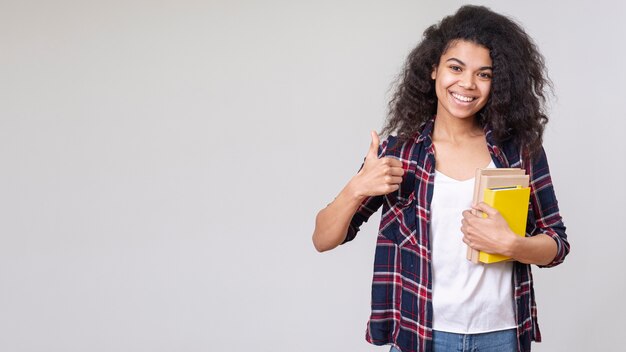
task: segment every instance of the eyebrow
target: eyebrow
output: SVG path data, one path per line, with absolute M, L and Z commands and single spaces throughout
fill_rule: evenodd
M 466 66 L 466 64 L 462 61 L 456 58 L 451 58 L 445 61 L 447 62 L 451 61 L 455 61 L 458 63 L 463 66 Z M 479 71 L 486 70 L 493 70 L 493 67 L 489 66 L 483 66 L 478 69 Z

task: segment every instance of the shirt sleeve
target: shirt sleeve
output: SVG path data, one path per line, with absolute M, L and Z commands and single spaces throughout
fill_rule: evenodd
M 375 196 L 373 197 L 369 197 L 364 200 L 350 222 L 347 233 L 345 239 L 343 243 L 349 242 L 355 238 L 359 230 L 361 225 L 368 220 L 371 215 L 375 213 L 382 204 L 383 198 L 382 196 Z
M 545 151 L 542 147 L 530 164 L 531 196 L 530 198 L 532 210 L 535 219 L 535 227 L 531 235 L 535 235 L 543 233 L 554 239 L 557 245 L 557 253 L 552 262 L 539 267 L 552 267 L 562 263 L 570 250 L 570 245 L 567 239 L 566 228 L 560 215 L 557 201 L 552 183 Z

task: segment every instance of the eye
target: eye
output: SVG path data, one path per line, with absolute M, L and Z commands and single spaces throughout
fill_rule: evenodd
M 489 72 L 481 72 L 477 75 L 481 78 L 484 79 L 490 79 L 492 78 L 492 74 Z
M 460 66 L 456 65 L 451 65 L 449 66 L 451 70 L 457 72 L 461 72 L 462 70 L 462 68 Z

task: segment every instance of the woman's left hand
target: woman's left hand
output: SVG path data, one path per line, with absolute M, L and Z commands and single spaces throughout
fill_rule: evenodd
M 471 248 L 489 253 L 501 254 L 507 256 L 511 256 L 515 241 L 520 238 L 510 228 L 506 221 L 496 209 L 482 202 L 472 208 L 479 211 L 478 215 L 472 214 L 471 210 L 467 210 L 462 213 L 463 217 L 461 229 L 464 235 L 463 240 Z M 480 212 L 485 213 L 487 217 L 483 218 Z

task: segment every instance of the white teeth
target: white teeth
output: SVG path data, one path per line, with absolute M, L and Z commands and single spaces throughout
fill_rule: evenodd
M 463 96 L 456 93 L 451 93 L 453 97 L 459 100 L 466 102 L 470 102 L 474 100 L 475 98 Z

